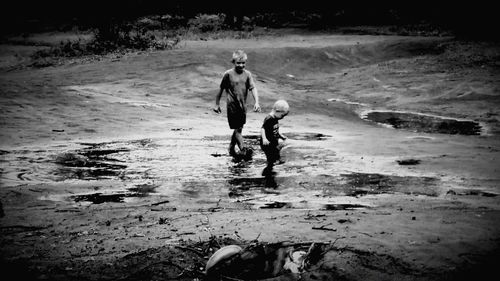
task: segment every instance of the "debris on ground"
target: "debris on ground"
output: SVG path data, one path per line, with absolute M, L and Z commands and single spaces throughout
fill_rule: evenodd
M 300 274 L 309 270 L 319 261 L 324 253 L 328 243 L 292 243 L 288 242 L 266 243 L 254 242 L 243 248 L 237 245 L 231 245 L 223 247 L 217 251 L 212 255 L 207 263 L 206 270 L 206 280 L 253 280 L 266 279 L 286 275 L 288 280 L 296 280 L 300 279 Z

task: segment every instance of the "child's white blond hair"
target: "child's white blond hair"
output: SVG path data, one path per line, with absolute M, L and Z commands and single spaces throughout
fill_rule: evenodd
M 284 100 L 279 100 L 275 102 L 272 109 L 275 111 L 289 112 L 289 104 Z
M 233 63 L 237 61 L 242 61 L 240 60 L 246 61 L 247 59 L 248 58 L 246 53 L 242 50 L 236 50 L 232 55 L 232 61 Z

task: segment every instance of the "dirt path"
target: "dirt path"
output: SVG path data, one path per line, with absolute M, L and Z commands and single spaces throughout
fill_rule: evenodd
M 31 279 L 77 280 L 191 280 L 199 278 L 210 255 L 224 244 L 267 245 L 268 260 L 285 247 L 280 242 L 298 243 L 307 250 L 314 242 L 322 248 L 320 257 L 302 275 L 276 273 L 275 280 L 448 280 L 467 280 L 491 273 L 498 260 L 500 224 L 498 192 L 500 159 L 499 118 L 499 49 L 497 45 L 459 42 L 446 38 L 378 36 L 301 35 L 294 34 L 251 40 L 186 41 L 179 50 L 148 53 L 138 53 L 96 62 L 3 72 L 0 79 L 2 120 L 1 141 L 1 199 L 4 215 L 0 220 L 2 266 Z M 226 154 L 230 134 L 224 114 L 218 115 L 211 111 L 222 72 L 229 67 L 230 52 L 241 47 L 249 53 L 248 69 L 255 74 L 264 112 L 249 114 L 243 135 L 256 152 L 252 161 L 235 162 Z M 275 177 L 265 179 L 261 174 L 266 159 L 256 144 L 259 128 L 273 101 L 285 97 L 291 106 L 291 114 L 281 121 L 281 131 L 291 139 L 283 152 L 286 163 L 276 167 Z M 386 119 L 405 129 L 395 129 L 362 118 L 373 112 L 390 111 Z M 272 278 L 274 270 L 259 268 L 254 261 L 245 262 L 258 268 L 235 278 Z M 438 129 L 474 128 L 463 134 L 437 133 Z

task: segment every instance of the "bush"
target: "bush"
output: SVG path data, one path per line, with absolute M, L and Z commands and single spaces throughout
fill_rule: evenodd
M 203 32 L 212 32 L 222 30 L 224 26 L 225 15 L 223 14 L 213 15 L 203 14 L 199 14 L 194 18 L 189 20 L 188 23 L 189 28 L 197 30 Z
M 160 16 L 160 21 L 162 24 L 162 29 L 167 29 L 172 30 L 176 29 L 185 28 L 187 25 L 188 21 L 189 20 L 182 16 L 165 14 L 165 15 Z
M 33 65 L 40 67 L 53 65 L 57 58 L 86 56 L 91 55 L 101 55 L 116 51 L 137 50 L 158 50 L 173 49 L 180 41 L 180 37 L 174 32 L 170 32 L 158 29 L 162 22 L 154 19 L 147 19 L 143 18 L 133 23 L 111 24 L 102 25 L 94 31 L 95 36 L 93 40 L 87 43 L 82 42 L 81 40 L 73 41 L 60 42 L 60 44 L 49 49 L 35 52 L 31 57 L 34 61 Z
M 160 16 L 155 16 L 151 17 L 145 17 L 139 18 L 136 22 L 137 27 L 148 30 L 154 30 L 163 29 L 163 23 Z

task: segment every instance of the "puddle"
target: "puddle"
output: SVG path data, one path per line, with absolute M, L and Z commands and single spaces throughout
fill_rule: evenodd
M 436 116 L 416 113 L 389 111 L 370 111 L 362 115 L 363 119 L 390 126 L 396 129 L 403 129 L 417 132 L 449 134 L 472 135 L 480 135 L 482 131 L 482 126 L 477 122 L 466 120 L 461 120 Z
M 348 203 L 324 203 L 329 200 L 327 199 L 323 200 L 310 201 L 294 202 L 285 202 L 281 201 L 265 202 L 251 202 L 254 204 L 254 208 L 259 209 L 309 209 L 329 211 L 359 210 L 371 208 L 367 205 Z M 324 200 L 325 202 L 320 202 Z
M 353 201 L 359 201 L 356 199 L 351 199 L 343 197 L 329 198 L 327 197 L 319 198 L 311 194 L 303 194 L 300 201 L 295 200 L 298 198 L 290 200 L 281 200 L 287 197 L 287 195 L 282 196 L 278 195 L 270 196 L 270 198 L 256 198 L 245 200 L 243 203 L 247 204 L 247 206 L 253 209 L 288 209 L 313 210 L 334 211 L 357 210 L 365 210 L 373 207 L 372 206 L 358 203 L 350 203 Z
M 325 204 L 322 210 L 331 210 L 335 211 L 340 210 L 347 210 L 364 209 L 368 208 L 367 206 L 359 204 Z
M 127 168 L 127 165 L 119 164 L 120 160 L 107 157 L 108 155 L 130 151 L 127 149 L 98 149 L 94 148 L 87 148 L 73 152 L 68 152 L 57 155 L 54 161 L 58 167 L 54 170 L 53 174 L 61 180 L 71 179 L 88 180 L 108 179 L 110 178 L 119 177 L 122 171 Z
M 288 175 L 280 173 L 278 175 L 272 176 L 235 177 L 226 180 L 216 181 L 205 180 L 201 181 L 188 181 L 181 184 L 180 191 L 183 196 L 191 198 L 202 198 L 208 196 L 233 199 L 237 201 L 246 202 L 252 198 L 262 196 L 269 199 L 271 195 L 282 196 L 314 193 L 316 198 L 336 198 L 340 197 L 353 198 L 359 198 L 369 195 L 392 194 L 422 195 L 435 197 L 440 195 L 439 179 L 430 177 L 399 176 L 364 173 L 357 173 L 333 175 L 321 175 L 305 177 L 298 175 Z M 321 209 L 366 208 L 366 206 L 356 205 L 330 205 L 305 202 L 278 201 L 282 203 L 253 203 L 255 208 L 306 208 Z
M 52 174 L 56 177 L 54 181 L 59 181 L 72 179 L 81 180 L 94 180 L 107 179 L 111 179 L 119 177 L 121 173 L 120 170 L 116 170 L 111 167 L 107 168 L 59 168 Z
M 94 194 L 90 194 L 70 196 L 69 199 L 75 202 L 80 202 L 85 201 L 93 203 L 91 204 L 95 204 L 110 203 L 110 202 L 117 203 L 123 203 L 126 197 L 142 197 L 144 196 L 138 193 L 124 193 L 112 194 L 92 193 Z
M 370 206 L 360 204 L 342 203 L 332 203 L 310 202 L 294 202 L 296 203 L 288 202 L 275 201 L 273 202 L 268 202 L 263 204 L 258 207 L 261 209 L 284 209 L 288 208 L 299 209 L 313 209 L 329 211 L 357 210 L 370 208 Z
M 270 203 L 265 203 L 264 206 L 260 206 L 261 209 L 272 209 L 287 208 L 291 208 L 292 206 L 292 204 L 287 202 L 272 202 Z
M 287 133 L 286 136 L 291 139 L 295 140 L 314 141 L 325 140 L 331 137 L 331 135 L 327 135 L 320 133 Z
M 131 188 L 128 188 L 129 191 L 132 192 L 139 194 L 143 194 L 145 196 L 152 193 L 156 193 L 157 192 L 156 189 L 160 186 L 157 184 L 138 184 Z
M 351 197 L 353 201 L 368 195 L 393 194 L 424 195 L 434 197 L 440 195 L 439 179 L 428 177 L 409 177 L 364 173 L 350 173 L 350 174 L 310 176 L 307 179 L 301 176 L 285 176 L 271 177 L 277 186 L 268 186 L 269 177 L 242 178 L 236 178 L 228 181 L 228 192 L 224 195 L 239 202 L 245 202 L 258 209 L 264 208 L 269 209 L 273 208 L 280 209 L 284 208 L 301 209 L 334 210 L 361 209 L 369 208 L 369 206 L 349 202 L 335 203 L 328 202 L 333 198 L 347 200 Z M 258 196 L 263 196 L 264 200 L 260 201 Z M 296 199 L 302 199 L 296 202 L 288 197 Z M 288 198 L 288 200 L 279 200 L 279 198 Z M 271 197 L 275 200 L 268 201 Z
M 363 173 L 354 173 L 350 174 L 341 174 L 341 180 L 345 183 L 344 188 L 347 196 L 358 196 L 370 194 L 397 193 L 412 194 L 432 196 L 438 196 L 438 191 L 437 184 L 440 180 L 430 177 L 417 177 L 405 176 L 407 177 L 387 175 Z
M 349 173 L 351 174 L 329 175 L 319 175 L 311 178 L 307 181 L 301 183 L 300 185 L 307 190 L 321 190 L 321 196 L 343 196 L 360 197 L 368 195 L 389 194 L 394 194 L 423 195 L 436 197 L 440 194 L 439 185 L 439 179 L 430 177 L 399 176 L 365 173 Z
M 256 188 L 263 187 L 265 182 L 265 178 L 263 177 L 256 177 L 252 178 L 236 178 L 228 180 L 228 184 L 232 187 L 237 188 L 240 190 L 248 190 L 252 188 Z
M 283 151 L 284 164 L 275 166 L 276 173 L 263 176 L 262 172 L 266 164 L 266 159 L 258 144 L 258 135 L 246 135 L 245 142 L 255 151 L 251 160 L 236 161 L 228 155 L 227 148 L 230 136 L 210 136 L 199 138 L 187 137 L 183 131 L 170 131 L 168 138 L 130 140 L 95 143 L 83 143 L 59 145 L 42 149 L 38 148 L 2 152 L 2 159 L 5 164 L 1 176 L 3 185 L 6 179 L 11 183 L 32 184 L 62 182 L 68 181 L 68 187 L 80 181 L 94 181 L 100 192 L 85 195 L 65 194 L 55 198 L 61 200 L 83 201 L 98 204 L 105 202 L 127 202 L 130 197 L 163 196 L 179 201 L 197 198 L 222 198 L 228 200 L 246 202 L 253 208 L 289 208 L 337 210 L 344 208 L 362 208 L 362 206 L 333 204 L 331 198 L 345 197 L 357 200 L 363 196 L 370 195 L 400 193 L 433 196 L 438 196 L 438 179 L 421 177 L 403 177 L 387 175 L 355 173 L 331 174 L 340 163 L 333 151 L 311 145 L 292 146 Z M 290 138 L 306 141 L 323 141 L 331 136 L 317 132 L 291 132 L 287 134 Z M 312 198 L 307 202 L 295 202 L 305 193 Z M 250 203 L 247 199 L 257 197 L 267 198 L 259 203 Z M 276 196 L 280 197 L 269 202 L 269 199 Z M 116 193 L 116 187 L 123 191 Z M 106 185 L 101 184 L 106 179 Z
M 330 98 L 332 99 L 328 99 L 328 101 L 333 102 L 344 103 L 344 104 L 357 106 L 364 107 L 368 107 L 369 105 L 364 103 L 354 102 L 349 101 L 340 99 Z
M 305 132 L 287 132 L 286 135 L 288 138 L 296 140 L 313 141 L 323 140 L 327 139 L 331 137 L 331 135 L 326 135 L 321 133 Z M 244 136 L 245 143 L 251 146 L 259 146 L 259 141 L 260 135 L 256 134 L 248 134 Z M 203 140 L 208 141 L 222 141 L 227 142 L 230 136 L 208 136 L 203 138 Z
M 499 195 L 491 192 L 490 192 L 479 190 L 472 189 L 462 190 L 456 190 L 450 189 L 452 190 L 448 190 L 446 194 L 450 195 L 469 196 L 478 196 L 491 197 L 495 197 Z
M 417 165 L 421 163 L 421 160 L 417 159 L 403 159 L 401 160 L 396 160 L 399 165 Z

